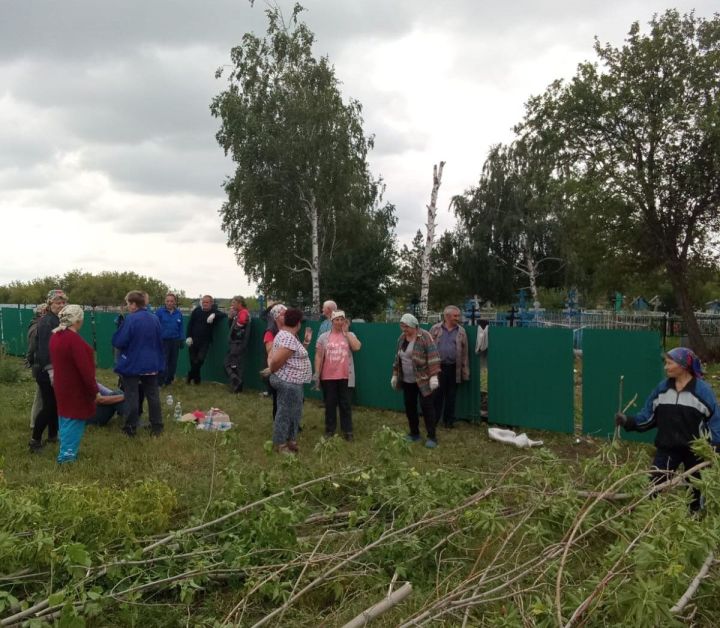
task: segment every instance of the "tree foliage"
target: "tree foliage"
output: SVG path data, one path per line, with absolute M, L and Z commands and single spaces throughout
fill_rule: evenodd
M 227 88 L 212 100 L 211 114 L 221 120 L 217 140 L 236 165 L 235 173 L 224 182 L 228 200 L 221 207 L 222 227 L 245 272 L 267 292 L 286 298 L 311 288 L 315 307 L 319 307 L 320 277 L 331 265 L 335 254 L 364 256 L 349 227 L 359 223 L 372 231 L 374 221 L 382 220 L 392 206 L 377 211 L 381 187 L 370 175 L 366 158 L 374 142 L 363 134 L 360 102 L 353 100 L 343 102 L 335 72 L 327 57 L 316 58 L 313 52 L 314 34 L 297 17 L 303 8 L 296 4 L 288 24 L 277 7 L 267 9 L 268 27 L 265 38 L 246 32 L 241 44 L 232 49 Z M 389 249 L 382 256 L 391 255 L 392 239 L 384 239 Z
M 6 286 L 0 286 L 0 294 L 6 297 L 2 301 L 8 303 L 35 304 L 44 302 L 49 290 L 57 288 L 63 289 L 71 302 L 93 306 L 114 306 L 122 304 L 127 293 L 132 290 L 146 291 L 150 296 L 151 303 L 160 304 L 164 302 L 164 297 L 170 289 L 167 284 L 155 278 L 143 276 L 133 272 L 106 271 L 96 274 L 73 270 L 61 276 L 48 276 L 24 282 L 15 280 Z M 183 291 L 175 291 L 181 301 L 186 297 Z
M 599 62 L 581 64 L 574 78 L 568 83 L 556 82 L 541 96 L 529 100 L 525 122 L 517 129 L 527 138 L 552 150 L 576 184 L 578 210 L 600 214 L 609 234 L 608 253 L 623 258 L 643 273 L 662 268 L 667 274 L 688 327 L 691 344 L 698 350 L 704 350 L 687 286 L 692 268 L 706 264 L 716 255 L 714 238 L 720 223 L 720 79 L 720 15 L 708 20 L 671 10 L 651 20 L 647 34 L 634 22 L 622 48 L 596 42 L 595 49 Z

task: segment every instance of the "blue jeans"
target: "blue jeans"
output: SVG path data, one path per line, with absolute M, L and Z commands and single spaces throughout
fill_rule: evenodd
M 296 440 L 299 426 L 302 415 L 304 393 L 302 384 L 289 383 L 273 374 L 270 377 L 270 383 L 277 392 L 277 411 L 274 423 L 272 440 L 274 445 L 279 445 Z

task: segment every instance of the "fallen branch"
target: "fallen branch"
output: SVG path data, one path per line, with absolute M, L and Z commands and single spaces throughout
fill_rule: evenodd
M 407 581 L 401 588 L 390 594 L 384 599 L 361 613 L 349 622 L 344 625 L 343 628 L 361 628 L 365 626 L 370 622 L 386 612 L 401 602 L 412 593 L 412 584 Z
M 680 614 L 690 601 L 696 592 L 700 585 L 702 580 L 706 577 L 715 559 L 713 551 L 710 551 L 705 561 L 701 567 L 698 573 L 692 581 L 685 592 L 675 605 L 671 608 L 670 612 L 674 614 Z
M 143 554 L 165 544 L 182 535 L 189 534 L 211 527 L 261 505 L 287 494 L 293 494 L 314 485 L 328 480 L 332 478 L 357 472 L 358 469 L 331 474 L 302 483 L 291 488 L 283 490 L 261 499 L 246 505 L 211 521 L 192 527 L 176 531 L 145 547 L 142 551 Z

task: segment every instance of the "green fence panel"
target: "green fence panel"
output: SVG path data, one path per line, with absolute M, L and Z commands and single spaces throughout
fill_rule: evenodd
M 12 355 L 18 356 L 22 356 L 26 353 L 27 347 L 27 329 L 31 321 L 34 314 L 33 309 L 17 308 L 1 308 L 2 322 L 2 342 L 7 352 Z
M 583 332 L 583 433 L 600 437 L 612 437 L 614 430 L 614 415 L 618 410 L 620 390 L 620 377 L 623 376 L 622 404 L 623 408 L 637 393 L 636 405 L 628 410 L 628 414 L 634 414 L 641 408 L 647 397 L 663 377 L 661 338 L 659 333 L 652 331 L 634 331 L 587 329 Z M 655 436 L 655 430 L 643 433 L 622 432 L 622 437 L 629 440 L 652 442 Z
M 84 314 L 83 324 L 79 331 L 80 336 L 95 350 L 94 323 L 94 315 L 92 311 L 86 310 Z
M 524 328 L 511 328 L 491 327 L 488 345 L 488 417 L 490 422 L 515 426 L 569 433 L 574 431 L 573 356 L 572 331 L 568 329 Z
M 114 367 L 114 355 L 111 340 L 116 329 L 115 320 L 118 314 L 110 312 L 96 312 L 94 319 L 94 328 L 96 339 L 96 360 L 98 368 L 111 369 Z

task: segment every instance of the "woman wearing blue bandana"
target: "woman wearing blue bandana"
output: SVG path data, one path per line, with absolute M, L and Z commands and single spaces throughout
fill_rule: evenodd
M 691 449 L 692 440 L 707 437 L 716 449 L 720 449 L 720 412 L 713 390 L 704 380 L 700 359 L 689 349 L 681 347 L 669 351 L 665 356 L 665 371 L 668 377 L 660 383 L 650 395 L 641 411 L 636 416 L 627 416 L 621 413 L 616 413 L 615 422 L 626 430 L 643 432 L 657 427 L 655 442 L 656 450 L 651 475 L 653 483 L 662 483 L 682 464 L 687 471 L 701 462 Z M 693 499 L 690 510 L 697 511 L 701 506 L 700 491 L 693 489 Z M 692 477 L 699 477 L 699 472 Z

